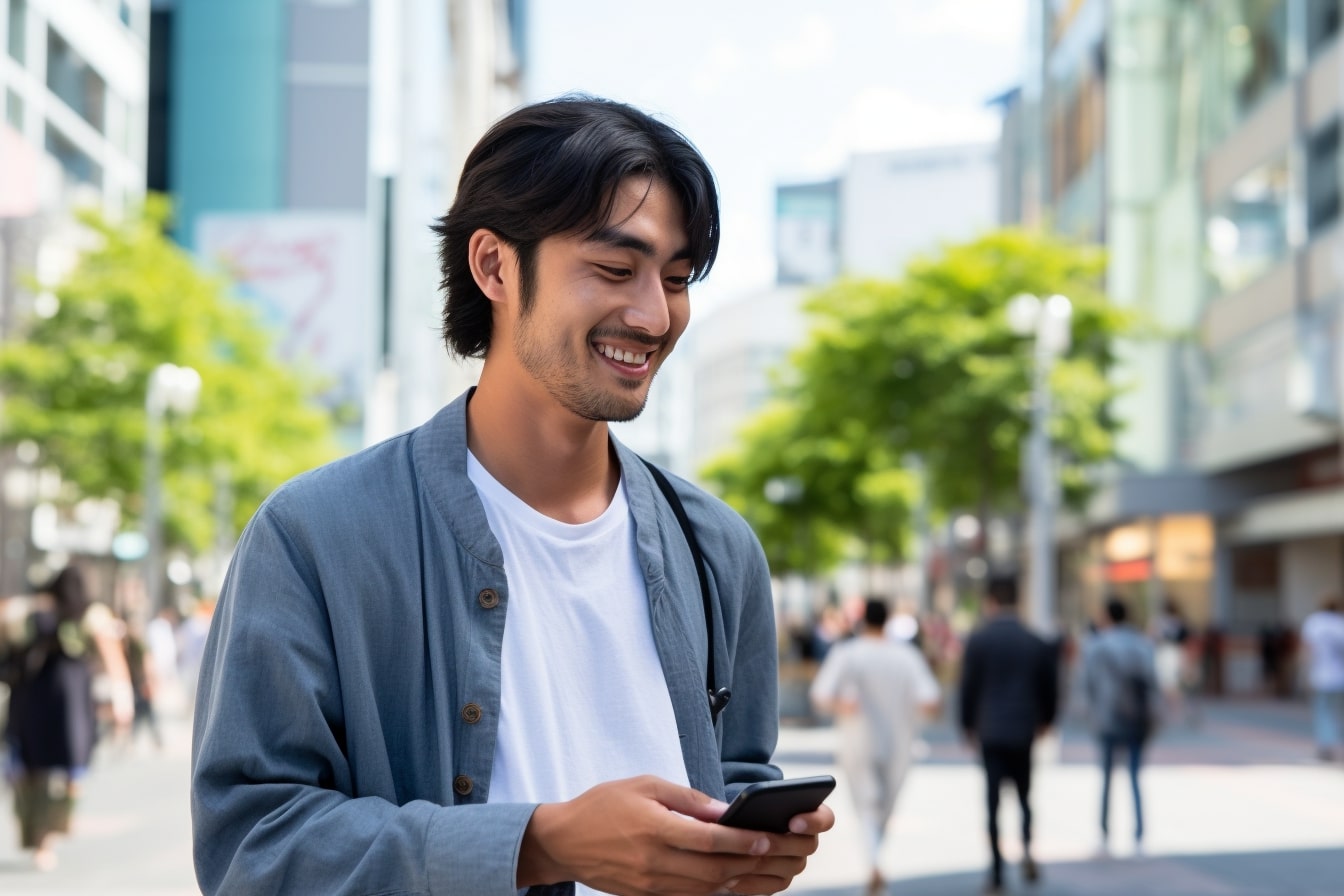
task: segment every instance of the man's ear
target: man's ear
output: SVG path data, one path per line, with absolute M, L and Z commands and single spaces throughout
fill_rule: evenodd
M 506 302 L 514 292 L 517 281 L 517 252 L 491 230 L 483 228 L 475 231 L 470 237 L 468 247 L 468 261 L 474 280 L 486 297 L 495 302 Z

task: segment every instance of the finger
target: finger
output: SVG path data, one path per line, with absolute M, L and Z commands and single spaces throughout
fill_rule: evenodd
M 827 805 L 823 804 L 812 812 L 795 816 L 790 820 L 789 829 L 792 834 L 810 835 L 814 836 L 829 830 L 834 826 L 835 820 L 834 812 Z
M 701 821 L 714 822 L 727 810 L 727 804 L 693 788 L 680 786 L 661 779 L 649 778 L 652 797 L 668 809 Z
M 771 836 L 762 832 L 737 828 L 670 814 L 663 832 L 664 842 L 684 852 L 757 857 L 768 854 L 773 848 Z
M 781 877 L 770 875 L 757 874 L 742 877 L 726 888 L 728 892 L 742 896 L 766 896 L 786 890 L 793 881 L 793 876 Z

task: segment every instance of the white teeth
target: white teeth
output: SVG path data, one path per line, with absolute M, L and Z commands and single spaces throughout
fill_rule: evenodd
M 610 346 L 601 344 L 596 344 L 596 349 L 610 359 L 616 360 L 628 364 L 643 364 L 647 359 L 647 353 L 642 352 L 638 353 L 616 349 Z

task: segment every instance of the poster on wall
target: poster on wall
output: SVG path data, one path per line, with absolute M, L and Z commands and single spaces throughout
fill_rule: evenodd
M 369 234 L 364 216 L 354 214 L 277 212 L 273 213 L 203 215 L 198 219 L 195 237 L 200 257 L 230 277 L 240 298 L 254 305 L 275 336 L 277 353 L 284 362 L 312 368 L 326 384 L 320 400 L 337 418 L 341 439 L 354 449 L 362 439 L 363 404 L 375 345 L 375 322 L 368 278 Z

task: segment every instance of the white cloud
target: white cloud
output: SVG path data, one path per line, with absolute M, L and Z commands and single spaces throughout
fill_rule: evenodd
M 697 69 L 690 82 L 693 90 L 701 94 L 711 94 L 721 89 L 724 82 L 745 68 L 745 55 L 742 48 L 737 44 L 719 39 L 709 50 L 703 62 Z
M 851 155 L 857 153 L 995 140 L 999 134 L 1000 118 L 995 109 L 960 106 L 953 107 L 919 99 L 907 92 L 889 87 L 872 87 L 855 93 L 833 121 L 821 143 L 806 154 L 806 164 L 809 171 L 820 173 L 839 171 Z
M 770 47 L 769 56 L 774 69 L 781 72 L 796 72 L 819 68 L 833 61 L 836 57 L 837 41 L 836 29 L 831 21 L 817 14 L 810 14 L 800 20 L 794 33 L 777 39 Z
M 910 4 L 899 28 L 906 37 L 935 38 L 955 37 L 961 39 L 977 40 L 997 45 L 1021 45 L 1028 13 L 1027 4 L 1022 0 L 939 0 L 935 2 L 917 1 Z

